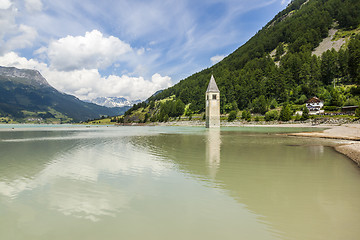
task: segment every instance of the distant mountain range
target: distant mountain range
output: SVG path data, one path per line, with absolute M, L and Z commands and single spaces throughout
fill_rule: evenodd
M 83 102 L 74 96 L 62 93 L 53 88 L 39 72 L 35 70 L 23 69 L 19 69 L 12 67 L 0 67 L 0 119 L 16 119 L 17 121 L 24 122 L 35 119 L 47 122 L 75 122 L 98 118 L 104 115 L 110 116 L 121 115 L 130 107 L 121 107 L 109 108 L 91 103 Z
M 132 107 L 133 105 L 141 102 L 141 100 L 134 100 L 136 101 L 127 100 L 126 98 L 122 97 L 99 97 L 88 101 L 98 105 L 107 107 L 111 108 L 116 107 Z

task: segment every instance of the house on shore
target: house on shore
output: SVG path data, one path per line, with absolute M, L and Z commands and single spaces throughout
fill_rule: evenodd
M 320 109 L 324 106 L 324 102 L 318 98 L 314 96 L 306 102 L 306 107 L 308 108 L 309 112 L 310 115 L 323 114 L 324 112 L 324 110 Z

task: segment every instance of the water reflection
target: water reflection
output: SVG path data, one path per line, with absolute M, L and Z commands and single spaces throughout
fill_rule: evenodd
M 329 142 L 325 140 L 318 140 L 316 146 L 313 139 L 290 138 L 276 135 L 231 132 L 209 131 L 198 135 L 162 135 L 148 141 L 147 145 L 166 156 L 185 172 L 194 178 L 203 181 L 216 183 L 205 186 L 221 188 L 240 203 L 245 205 L 248 210 L 258 215 L 258 222 L 267 226 L 274 236 L 283 239 L 315 239 L 320 238 L 339 239 L 343 233 L 350 239 L 360 232 L 355 226 L 356 220 L 360 213 L 360 209 L 356 202 L 342 196 L 351 196 L 351 199 L 360 198 L 360 192 L 355 182 L 359 181 L 359 173 L 346 158 L 338 154 L 328 147 Z M 206 165 L 202 167 L 198 159 L 202 158 L 203 154 L 201 149 L 206 149 Z M 330 226 L 332 234 L 324 234 Z M 349 175 L 356 177 L 350 180 Z M 347 181 L 354 181 L 352 185 Z M 324 141 L 320 146 L 319 141 Z
M 206 157 L 208 165 L 209 173 L 209 174 L 213 180 L 216 176 L 216 172 L 220 166 L 221 156 L 221 134 L 220 129 L 208 129 L 207 133 L 206 146 Z
M 103 216 L 113 216 L 122 209 L 127 208 L 128 203 L 134 198 L 135 194 L 129 194 L 135 186 L 131 184 L 130 190 L 128 185 L 124 186 L 119 183 L 123 181 L 127 182 L 132 178 L 139 180 L 148 175 L 155 177 L 163 176 L 172 168 L 171 164 L 159 161 L 156 156 L 151 156 L 148 152 L 129 143 L 129 139 L 137 138 L 133 136 L 116 136 L 113 132 L 102 137 L 98 135 L 94 138 L 92 133 L 77 132 L 68 134 L 60 133 L 64 136 L 53 136 L 20 136 L 12 140 L 7 137 L 0 145 L 2 152 L 0 175 L 0 196 L 6 197 L 11 200 L 21 199 L 28 191 L 36 192 L 42 189 L 47 189 L 44 204 L 64 214 L 97 222 Z
M 19 141 L 11 141 L 11 135 L 0 135 L 0 150 L 2 154 L 0 161 L 0 239 L 41 239 L 37 237 L 9 238 L 4 235 L 18 226 L 19 216 L 25 215 L 22 225 L 42 230 L 45 225 L 53 233 L 42 239 L 69 239 L 75 236 L 64 237 L 60 234 L 55 234 L 53 230 L 61 228 L 68 223 L 74 233 L 87 232 L 87 239 L 145 239 L 341 239 L 355 239 L 360 233 L 356 225 L 360 210 L 359 171 L 344 158 L 322 144 L 314 145 L 311 139 L 289 138 L 275 135 L 200 129 L 162 128 L 120 128 L 115 130 L 47 133 L 16 133 L 13 138 Z M 109 237 L 103 237 L 103 233 L 114 233 Z M 64 233 L 69 229 L 63 228 Z

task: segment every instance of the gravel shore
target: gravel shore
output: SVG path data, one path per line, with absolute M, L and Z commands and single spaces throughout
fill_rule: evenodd
M 296 136 L 311 137 L 334 139 L 349 140 L 348 143 L 342 144 L 335 147 L 335 150 L 347 156 L 360 166 L 360 124 L 346 124 L 338 126 L 328 126 L 324 125 L 323 127 L 329 127 L 329 129 L 319 132 L 294 133 L 288 135 Z

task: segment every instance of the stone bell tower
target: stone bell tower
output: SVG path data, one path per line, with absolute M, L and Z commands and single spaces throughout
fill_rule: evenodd
M 206 128 L 219 127 L 220 127 L 220 92 L 218 88 L 214 78 L 212 74 L 205 96 L 206 106 Z

